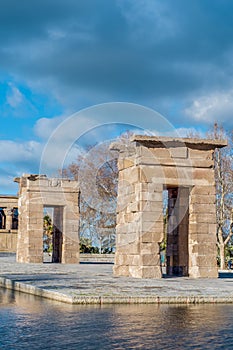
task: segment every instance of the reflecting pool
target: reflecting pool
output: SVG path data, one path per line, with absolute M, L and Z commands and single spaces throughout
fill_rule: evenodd
M 99 306 L 73 305 L 65 304 L 47 300 L 25 294 L 21 294 L 0 288 L 0 350 L 35 349 L 70 349 L 74 350 L 89 349 L 141 349 L 145 350 L 150 349 L 231 349 L 233 342 L 233 305 L 229 304 L 219 305 L 153 305 L 103 305 Z

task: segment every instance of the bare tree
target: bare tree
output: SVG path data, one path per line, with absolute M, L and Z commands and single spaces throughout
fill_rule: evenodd
M 217 243 L 219 251 L 220 264 L 220 268 L 223 269 L 225 268 L 225 253 L 227 245 L 229 245 L 233 235 L 232 226 L 233 195 L 233 151 L 232 146 L 233 144 L 232 131 L 230 135 L 222 128 L 224 127 L 219 127 L 217 123 L 215 123 L 212 130 L 206 134 L 208 138 L 217 139 L 228 139 L 228 147 L 221 149 L 216 149 L 214 154 L 215 170 L 216 191 L 217 227 Z
M 100 252 L 113 251 L 115 246 L 116 209 L 117 197 L 118 175 L 117 161 L 118 153 L 109 150 L 110 141 L 98 144 L 88 148 L 71 164 L 65 169 L 61 171 L 63 177 L 67 177 L 79 180 L 81 189 L 80 194 L 80 236 L 85 237 L 90 239 L 94 245 L 98 244 Z M 120 136 L 120 140 L 126 144 L 133 133 L 128 132 Z

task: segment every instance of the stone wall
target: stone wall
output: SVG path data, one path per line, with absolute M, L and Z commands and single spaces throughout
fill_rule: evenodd
M 6 233 L 5 230 L 0 230 L 0 252 L 14 252 L 15 254 L 17 247 L 17 230 L 16 230 L 9 232 Z
M 5 216 L 1 218 L 0 237 L 0 251 L 9 252 L 16 252 L 17 242 L 17 221 L 14 217 L 13 213 L 18 207 L 18 197 L 13 195 L 0 195 L 0 207 L 3 215 Z
M 220 141 L 158 137 L 136 136 L 131 141 L 131 145 L 113 144 L 111 148 L 119 152 L 118 166 L 119 170 L 119 179 L 117 217 L 117 238 L 115 259 L 114 274 L 120 276 L 129 276 L 142 278 L 158 278 L 162 277 L 160 262 L 160 244 L 164 237 L 163 190 L 178 189 L 179 195 L 168 224 L 173 226 L 172 230 L 173 234 L 167 254 L 167 259 L 173 261 L 170 272 L 176 267 L 186 275 L 193 277 L 217 277 L 216 244 L 215 181 L 214 182 L 213 153 L 215 148 L 226 146 L 226 141 Z M 174 235 L 179 235 L 176 240 Z

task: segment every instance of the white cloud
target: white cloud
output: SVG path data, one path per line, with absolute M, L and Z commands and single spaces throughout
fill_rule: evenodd
M 219 121 L 224 124 L 228 124 L 233 127 L 233 89 L 224 93 L 220 93 L 216 92 L 206 96 L 202 96 L 194 100 L 190 106 L 184 110 L 186 115 L 192 118 L 196 121 L 201 123 L 212 124 L 216 121 Z
M 35 125 L 34 127 L 34 131 L 36 135 L 42 139 L 48 139 L 51 135 L 56 129 L 57 127 L 65 118 L 64 116 L 56 116 L 58 117 L 50 118 L 41 118 L 37 120 Z
M 37 110 L 32 100 L 30 100 L 30 95 L 28 98 L 27 94 L 24 94 L 20 89 L 15 82 L 11 81 L 7 83 L 8 87 L 6 93 L 6 98 L 4 102 L 4 104 L 2 104 L 1 114 L 2 116 L 6 116 L 12 118 L 23 118 L 27 117 L 29 118 L 39 112 Z
M 48 120 L 44 118 L 39 121 L 36 126 L 37 134 L 42 135 L 51 133 L 44 148 L 41 160 L 41 173 L 47 173 L 52 169 L 61 169 L 72 145 L 82 138 L 88 139 L 90 134 L 92 138 L 91 143 L 98 143 L 108 139 L 114 138 L 114 126 L 111 131 L 111 125 L 115 125 L 115 129 L 120 133 L 121 126 L 128 129 L 136 128 L 144 130 L 156 129 L 161 134 L 162 131 L 171 131 L 175 129 L 168 121 L 168 120 L 158 113 L 148 108 L 139 105 L 127 103 L 108 103 L 90 107 L 68 117 L 59 124 L 54 123 L 54 120 Z M 47 131 L 44 133 L 44 128 Z M 58 121 L 55 117 L 56 123 Z
M 12 108 L 16 108 L 23 102 L 24 98 L 22 94 L 18 88 L 12 83 L 8 83 L 10 90 L 7 95 L 7 99 L 6 101 Z
M 38 173 L 39 169 L 39 162 L 41 157 L 42 145 L 34 140 L 30 141 L 21 143 L 8 140 L 0 140 L 1 156 L 0 181 L 0 193 L 17 193 L 17 186 L 14 182 L 14 178 L 22 176 L 23 173 Z
M 48 31 L 48 35 L 51 39 L 56 40 L 62 39 L 66 37 L 67 35 L 68 34 L 64 31 L 57 29 L 49 29 Z
M 132 28 L 132 36 L 136 38 L 143 38 L 144 41 L 150 41 L 151 39 L 160 41 L 167 37 L 174 37 L 179 28 L 176 22 L 176 17 L 171 15 L 175 13 L 169 6 L 166 2 L 151 0 L 146 1 L 142 0 L 126 0 L 119 0 L 118 3 L 122 11 L 122 14 L 126 19 L 129 24 Z M 149 24 L 151 29 L 152 30 L 148 31 Z
M 38 159 L 38 156 L 40 159 L 41 149 L 41 144 L 35 141 L 31 141 L 19 143 L 14 141 L 6 140 L 2 140 L 1 142 L 0 140 L 1 158 L 1 162 L 4 163 L 13 163 L 17 164 L 21 163 L 23 164 L 28 163 L 34 161 L 33 165 Z

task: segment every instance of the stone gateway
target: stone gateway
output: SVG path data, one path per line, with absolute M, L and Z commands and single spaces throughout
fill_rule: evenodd
M 77 181 L 66 179 L 52 179 L 48 178 L 44 175 L 24 175 L 20 178 L 14 180 L 19 183 L 19 198 L 18 203 L 19 219 L 18 234 L 17 257 L 17 262 L 28 263 L 43 263 L 43 227 L 44 207 L 49 208 L 53 208 L 53 224 L 54 228 L 53 237 L 53 262 L 68 263 L 79 263 L 79 257 L 79 187 Z
M 145 136 L 133 136 L 130 144 L 126 145 L 116 143 L 111 145 L 111 149 L 119 152 L 118 166 L 119 172 L 119 180 L 117 214 L 117 224 L 116 231 L 117 235 L 114 274 L 118 276 L 128 276 L 140 278 L 162 278 L 161 259 L 161 243 L 166 242 L 166 274 L 172 276 L 189 276 L 194 278 L 203 277 L 218 277 L 217 267 L 215 186 L 213 154 L 215 149 L 227 146 L 227 141 L 215 140 Z M 164 202 L 167 203 L 164 210 Z

